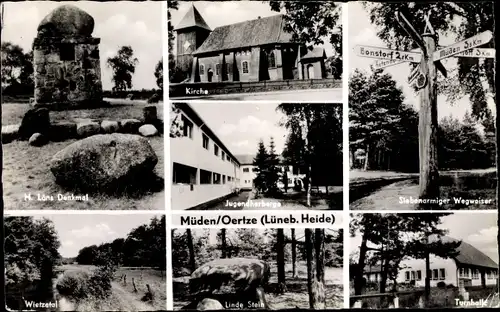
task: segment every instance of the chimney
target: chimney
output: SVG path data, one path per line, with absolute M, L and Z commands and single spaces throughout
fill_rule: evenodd
M 261 19 L 261 16 L 258 16 L 258 19 Z

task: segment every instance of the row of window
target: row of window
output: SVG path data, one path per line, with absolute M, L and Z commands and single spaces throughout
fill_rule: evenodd
M 464 268 L 460 268 L 459 272 L 459 276 L 460 278 L 464 278 L 479 279 L 481 275 L 479 270 L 477 269 Z M 484 273 L 486 273 L 486 278 L 490 279 L 494 279 L 498 277 L 497 271 L 495 270 L 488 270 Z
M 429 275 L 432 281 L 433 280 L 445 280 L 446 278 L 446 271 L 443 267 L 439 269 L 434 269 L 430 270 Z M 405 271 L 405 281 L 422 281 L 422 272 L 421 270 L 418 270 L 414 271 Z
M 245 60 L 241 62 L 242 72 L 244 74 L 248 74 L 249 72 L 249 61 Z M 221 74 L 221 64 L 217 63 L 216 65 L 215 63 L 215 75 L 218 76 Z M 199 68 L 199 74 L 201 75 L 205 75 L 205 65 L 200 63 Z M 230 63 L 226 63 L 226 73 L 231 73 L 231 65 Z M 212 71 L 213 70 L 209 67 L 207 73 Z
M 181 117 L 183 125 L 183 136 L 188 138 L 193 139 L 193 124 L 187 117 L 182 114 L 182 117 Z M 220 154 L 222 160 L 225 161 L 232 162 L 235 166 L 236 164 L 235 162 L 231 160 L 230 156 L 223 151 L 221 151 L 219 147 L 214 143 L 214 155 L 217 156 Z M 209 150 L 210 141 L 209 137 L 205 134 L 203 132 L 202 139 L 202 144 L 203 148 Z
M 174 184 L 184 184 L 197 185 L 197 179 L 198 169 L 193 167 L 173 162 L 173 173 L 172 175 Z M 229 183 L 235 181 L 234 177 L 204 170 L 200 169 L 200 184 L 224 184 Z

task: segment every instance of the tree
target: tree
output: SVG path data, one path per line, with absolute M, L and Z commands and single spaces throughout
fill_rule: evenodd
M 325 229 L 321 228 L 316 228 L 314 237 L 315 245 L 316 269 L 316 277 L 318 285 L 318 294 L 319 292 L 318 301 L 319 306 L 322 310 L 326 308 L 325 283 Z
M 296 246 L 297 244 L 295 236 L 295 229 L 291 228 L 291 246 L 292 252 L 291 250 L 292 256 L 292 277 L 295 278 L 296 278 L 296 256 L 297 250 Z
M 1 82 L 3 87 L 10 87 L 13 92 L 23 92 L 17 88 L 31 89 L 34 85 L 33 78 L 33 55 L 32 51 L 25 53 L 20 46 L 7 42 L 1 42 L 1 55 L 2 69 L 1 67 L 2 78 Z
M 180 82 L 184 80 L 185 76 L 176 63 L 176 58 L 173 52 L 174 42 L 176 38 L 175 36 L 174 27 L 171 21 L 171 10 L 178 10 L 178 1 L 174 0 L 167 0 L 168 6 L 167 14 L 168 24 L 168 61 L 169 81 L 173 83 Z
M 275 145 L 273 137 L 270 138 L 270 143 L 267 156 L 267 171 L 265 177 L 267 193 L 272 194 L 276 194 L 278 191 L 277 182 L 279 181 L 280 173 L 279 167 L 280 161 L 277 154 L 276 155 Z
M 156 79 L 157 86 L 158 86 L 160 90 L 163 90 L 163 59 L 159 61 L 158 62 L 155 67 L 155 70 L 154 75 Z
M 277 259 L 278 281 L 278 290 L 281 294 L 285 292 L 286 292 L 285 269 L 285 259 L 284 255 L 285 243 L 284 231 L 281 227 L 281 229 L 277 229 L 277 239 L 276 243 Z
M 176 103 L 172 102 L 170 105 L 170 115 L 169 113 L 170 121 L 170 138 L 172 138 L 181 137 L 183 133 L 183 127 L 181 110 L 180 109 Z
M 139 62 L 137 58 L 133 57 L 134 52 L 131 46 L 122 46 L 118 51 L 116 56 L 107 59 L 107 64 L 113 71 L 113 77 L 112 79 L 114 83 L 113 91 L 124 91 L 128 89 L 132 89 L 132 76 L 135 72 L 135 68 L 138 62 Z
M 282 182 L 284 186 L 285 193 L 287 193 L 288 189 L 288 166 L 285 166 L 282 173 Z
M 189 261 L 191 272 L 194 272 L 196 269 L 195 250 L 194 252 L 193 238 L 190 229 L 186 229 L 187 242 L 189 253 Z
M 269 166 L 268 159 L 268 153 L 266 149 L 262 140 L 260 140 L 258 144 L 258 150 L 256 155 L 253 161 L 253 165 L 254 165 L 257 172 L 256 176 L 254 179 L 254 184 L 258 192 L 264 192 L 268 190 L 268 185 L 266 184 L 267 180 Z

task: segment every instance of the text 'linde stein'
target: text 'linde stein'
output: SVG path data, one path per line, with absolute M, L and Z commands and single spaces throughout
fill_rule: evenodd
M 374 47 L 361 46 L 357 46 L 356 50 L 359 56 L 397 61 L 412 62 L 420 62 L 421 58 L 421 54 L 413 52 L 401 51 L 394 50 Z

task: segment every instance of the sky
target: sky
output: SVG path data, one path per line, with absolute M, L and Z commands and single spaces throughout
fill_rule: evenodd
M 199 115 L 230 151 L 234 155 L 239 155 L 256 154 L 259 140 L 263 138 L 266 148 L 269 144 L 270 137 L 273 136 L 276 147 L 276 151 L 279 155 L 283 150 L 285 144 L 288 131 L 283 127 L 279 127 L 279 123 L 284 117 L 283 113 L 275 112 L 278 104 L 272 103 L 250 103 L 246 102 L 230 103 L 199 103 L 189 103 Z
M 138 214 L 104 215 L 76 214 L 59 215 L 46 215 L 35 218 L 46 218 L 52 221 L 59 238 L 61 246 L 58 250 L 62 257 L 76 257 L 80 249 L 87 246 L 111 242 L 115 239 L 120 238 L 125 238 L 131 230 L 145 224 L 149 224 L 153 217 L 161 218 L 161 215 L 149 214 Z
M 241 22 L 256 19 L 259 17 L 266 17 L 279 14 L 279 13 L 271 10 L 269 4 L 262 1 L 216 1 L 212 2 L 206 1 L 194 1 L 195 6 L 200 13 L 207 24 L 212 30 L 217 27 Z M 193 2 L 187 1 L 179 1 L 179 5 L 178 10 L 171 10 L 172 24 L 175 27 L 180 22 L 191 6 Z M 327 56 L 333 56 L 333 47 L 327 39 L 324 46 Z M 340 16 L 339 21 L 342 20 Z M 176 51 L 174 47 L 174 53 Z
M 498 233 L 496 214 L 467 212 L 468 213 L 456 213 L 442 218 L 442 224 L 438 227 L 449 231 L 447 235 L 455 239 L 462 240 L 470 244 L 490 257 L 494 261 L 498 263 L 499 259 L 498 254 L 497 233 Z M 358 251 L 361 244 L 361 234 L 358 232 L 355 237 L 350 237 L 350 249 L 349 254 Z
M 20 46 L 27 52 L 31 50 L 31 45 L 37 33 L 37 27 L 44 17 L 57 7 L 63 4 L 71 4 L 87 12 L 94 18 L 95 24 L 93 37 L 101 38 L 100 49 L 102 80 L 103 88 L 110 91 L 113 86 L 111 69 L 105 65 L 107 58 L 115 55 L 121 46 L 130 45 L 139 61 L 133 76 L 133 89 L 148 89 L 157 88 L 154 72 L 155 66 L 162 57 L 162 2 L 135 2 L 123 1 L 106 3 L 85 1 L 72 2 L 34 1 L 23 1 L 21 2 L 6 2 L 4 9 L 5 24 L 2 30 L 2 41 L 7 41 Z
M 377 28 L 370 23 L 369 16 L 362 6 L 360 2 L 350 2 L 348 6 L 348 45 L 350 53 L 349 56 L 349 66 L 348 70 L 351 74 L 356 68 L 370 72 L 370 65 L 375 63 L 376 59 L 357 56 L 354 51 L 355 45 L 362 45 L 387 48 L 387 46 L 382 40 L 377 37 Z M 406 82 L 407 78 L 410 73 L 410 66 L 403 64 L 386 67 L 385 71 L 393 76 L 403 90 L 407 103 L 412 104 L 418 111 L 418 99 L 415 93 Z M 470 103 L 468 97 L 463 98 L 456 103 L 448 103 L 445 96 L 438 96 L 438 119 L 440 120 L 444 117 L 451 115 L 461 119 L 468 109 L 470 113 Z M 442 63 L 449 73 L 456 66 L 456 58 L 451 57 L 442 60 Z M 440 35 L 439 45 L 446 46 L 456 42 L 455 37 Z M 495 107 L 494 102 L 491 98 L 488 105 L 495 115 Z M 438 79 L 442 76 L 438 72 Z

